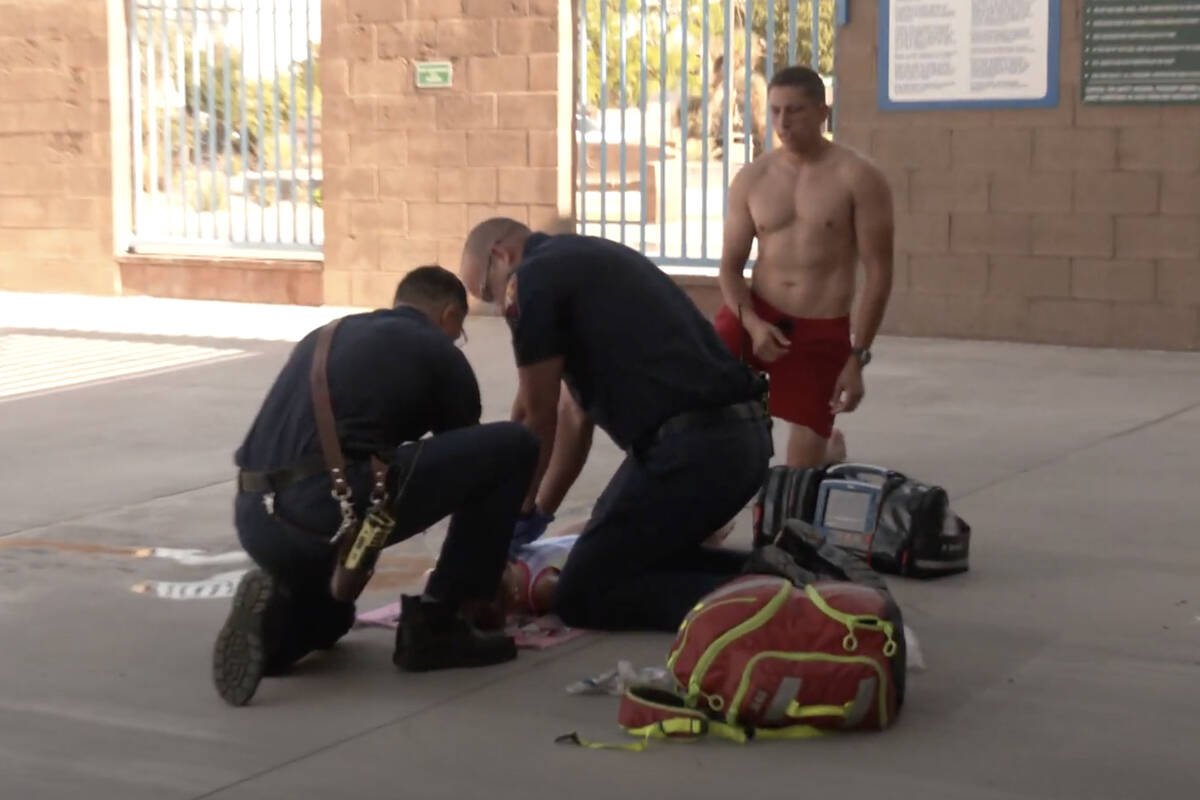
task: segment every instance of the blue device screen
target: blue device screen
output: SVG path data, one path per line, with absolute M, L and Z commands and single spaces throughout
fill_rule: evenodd
M 816 519 L 817 526 L 830 530 L 864 533 L 872 531 L 875 526 L 876 511 L 881 491 L 880 487 L 865 482 L 841 480 L 826 480 L 819 489 Z

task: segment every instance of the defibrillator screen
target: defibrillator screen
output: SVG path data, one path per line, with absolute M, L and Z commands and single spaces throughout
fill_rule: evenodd
M 869 492 L 831 489 L 827 495 L 822 525 L 827 528 L 860 532 L 866 532 L 870 527 L 869 519 L 873 494 Z

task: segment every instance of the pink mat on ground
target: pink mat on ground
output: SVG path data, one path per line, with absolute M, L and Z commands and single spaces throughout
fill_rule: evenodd
M 537 617 L 518 616 L 509 616 L 506 632 L 514 638 L 519 648 L 540 650 L 549 648 L 575 639 L 584 635 L 585 631 L 566 627 L 559 619 L 551 614 Z M 400 611 L 400 603 L 394 602 L 382 607 L 361 613 L 357 617 L 356 624 L 360 627 L 381 627 L 393 629 L 398 627 Z

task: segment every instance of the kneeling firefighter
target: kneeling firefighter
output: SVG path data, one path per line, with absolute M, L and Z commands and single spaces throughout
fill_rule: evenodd
M 213 649 L 213 678 L 220 697 L 236 706 L 250 701 L 262 677 L 281 674 L 309 652 L 332 647 L 354 624 L 356 600 L 370 578 L 380 549 L 409 538 L 451 514 L 448 534 L 424 595 L 404 596 L 393 659 L 397 666 L 412 671 L 494 664 L 516 658 L 515 641 L 499 632 L 482 632 L 459 614 L 463 605 L 495 598 L 519 510 L 536 466 L 538 442 L 522 425 L 506 422 L 482 425 L 478 380 L 462 351 L 456 347 L 468 308 L 465 287 L 453 273 L 434 265 L 413 270 L 398 284 L 393 308 L 346 316 L 308 334 L 297 345 L 275 381 L 235 458 L 239 473 L 234 518 L 240 543 L 258 566 L 243 578 Z

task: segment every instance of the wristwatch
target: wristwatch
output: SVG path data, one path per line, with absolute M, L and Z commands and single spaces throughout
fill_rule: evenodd
M 852 354 L 860 361 L 860 366 L 864 367 L 871 362 L 871 352 L 869 348 L 861 347 L 852 348 Z

